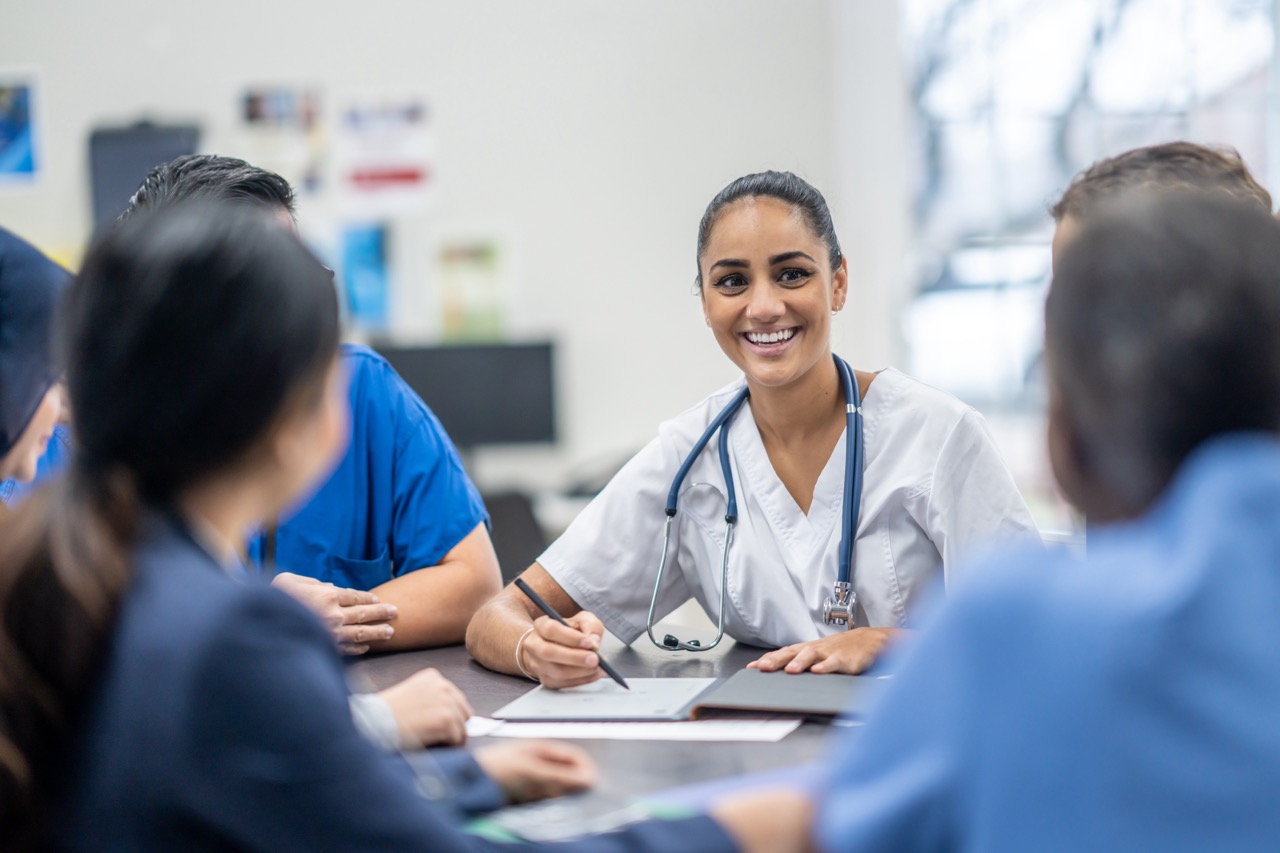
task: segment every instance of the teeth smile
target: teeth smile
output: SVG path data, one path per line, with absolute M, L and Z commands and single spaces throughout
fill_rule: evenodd
M 745 333 L 745 337 L 751 342 L 757 344 L 771 344 L 785 341 L 791 339 L 795 332 L 795 328 L 766 333 L 750 332 Z

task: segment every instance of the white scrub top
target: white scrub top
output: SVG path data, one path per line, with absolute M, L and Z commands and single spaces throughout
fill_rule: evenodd
M 882 627 L 909 626 L 909 606 L 942 572 L 950 584 L 950 569 L 975 548 L 1039 540 L 1037 528 L 979 413 L 952 397 L 890 368 L 878 373 L 863 402 L 865 468 L 852 572 L 860 610 L 859 624 Z M 727 634 L 747 644 L 775 647 L 816 639 L 844 629 L 823 624 L 823 607 L 838 573 L 846 444 L 842 435 L 816 483 L 809 514 L 803 513 L 773 469 L 752 416 L 749 399 L 729 423 L 729 447 L 739 515 L 730 549 L 725 626 Z M 662 549 L 665 498 L 678 468 L 703 432 L 745 382 L 741 379 L 659 427 L 659 435 L 631 459 L 537 561 L 580 606 L 597 614 L 610 632 L 629 645 L 643 634 Z M 714 437 L 693 465 L 681 493 L 668 563 L 654 616 L 659 620 L 693 596 L 714 621 L 718 612 L 726 492 Z

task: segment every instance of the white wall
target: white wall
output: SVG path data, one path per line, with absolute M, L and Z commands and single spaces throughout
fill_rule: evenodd
M 905 242 L 905 195 L 895 3 L 883 0 L 843 4 L 836 0 L 684 0 L 489 2 L 386 0 L 328 4 L 226 0 L 216 3 L 66 0 L 10 1 L 0 23 L 0 66 L 31 66 L 42 74 L 47 177 L 36 190 L 0 193 L 0 222 L 52 250 L 80 244 L 89 232 L 86 138 L 92 126 L 150 116 L 161 120 L 197 119 L 206 127 L 204 150 L 235 154 L 236 109 L 244 86 L 310 82 L 331 91 L 351 86 L 420 90 L 428 96 L 440 153 L 435 225 L 490 222 L 506 229 L 518 246 L 523 293 L 520 327 L 553 333 L 560 342 L 562 446 L 554 451 L 491 451 L 474 460 L 483 481 L 553 482 L 579 462 L 642 445 L 658 424 L 730 379 L 734 373 L 705 328 L 692 288 L 695 227 L 707 200 L 734 176 L 766 168 L 794 169 L 826 191 L 851 258 L 860 311 L 846 311 L 837 327 L 837 347 L 861 366 L 880 367 L 894 357 L 896 333 L 889 311 Z

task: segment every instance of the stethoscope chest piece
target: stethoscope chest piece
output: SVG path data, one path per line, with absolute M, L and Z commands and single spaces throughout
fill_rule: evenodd
M 856 594 L 851 583 L 840 581 L 834 583 L 833 594 L 824 601 L 823 610 L 824 624 L 844 626 L 848 630 L 852 630 L 856 625 Z

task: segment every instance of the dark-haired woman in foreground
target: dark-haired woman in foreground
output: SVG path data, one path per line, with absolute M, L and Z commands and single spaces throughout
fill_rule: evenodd
M 791 173 L 766 172 L 737 179 L 715 196 L 703 215 L 697 239 L 698 288 L 705 320 L 725 354 L 745 376 L 670 420 L 523 576 L 561 614 L 574 614 L 569 628 L 546 618 L 513 586 L 480 609 L 468 628 L 468 648 L 479 661 L 499 671 L 524 674 L 553 687 L 569 686 L 599 679 L 594 649 L 606 628 L 628 644 L 645 635 L 671 650 L 709 649 L 656 631 L 655 622 L 692 597 L 734 640 L 777 649 L 750 665 L 766 670 L 860 673 L 873 662 L 896 630 L 911 624 L 911 607 L 920 593 L 975 549 L 998 542 L 1039 541 L 1035 525 L 979 414 L 959 401 L 891 369 L 874 373 L 854 370 L 831 354 L 831 320 L 850 300 L 848 273 L 826 202 L 815 188 Z M 848 585 L 836 601 L 837 580 Z
M 65 328 L 69 388 L 79 451 L 63 479 L 25 502 L 0 528 L 0 722 L 0 833 L 6 849 L 139 850 L 257 849 L 474 850 L 494 845 L 456 831 L 442 808 L 423 799 L 405 762 L 370 746 L 352 725 L 341 662 L 328 635 L 310 613 L 277 590 L 237 582 L 236 545 L 253 525 L 295 500 L 322 477 L 342 450 L 346 427 L 344 386 L 337 360 L 337 302 L 327 273 L 285 229 L 269 227 L 256 211 L 225 208 L 179 209 L 121 224 L 92 249 L 70 293 Z M 754 841 L 766 850 L 786 837 L 800 844 L 804 809 L 794 800 L 778 797 L 726 806 L 717 817 L 639 825 L 580 849 L 714 850 Z

